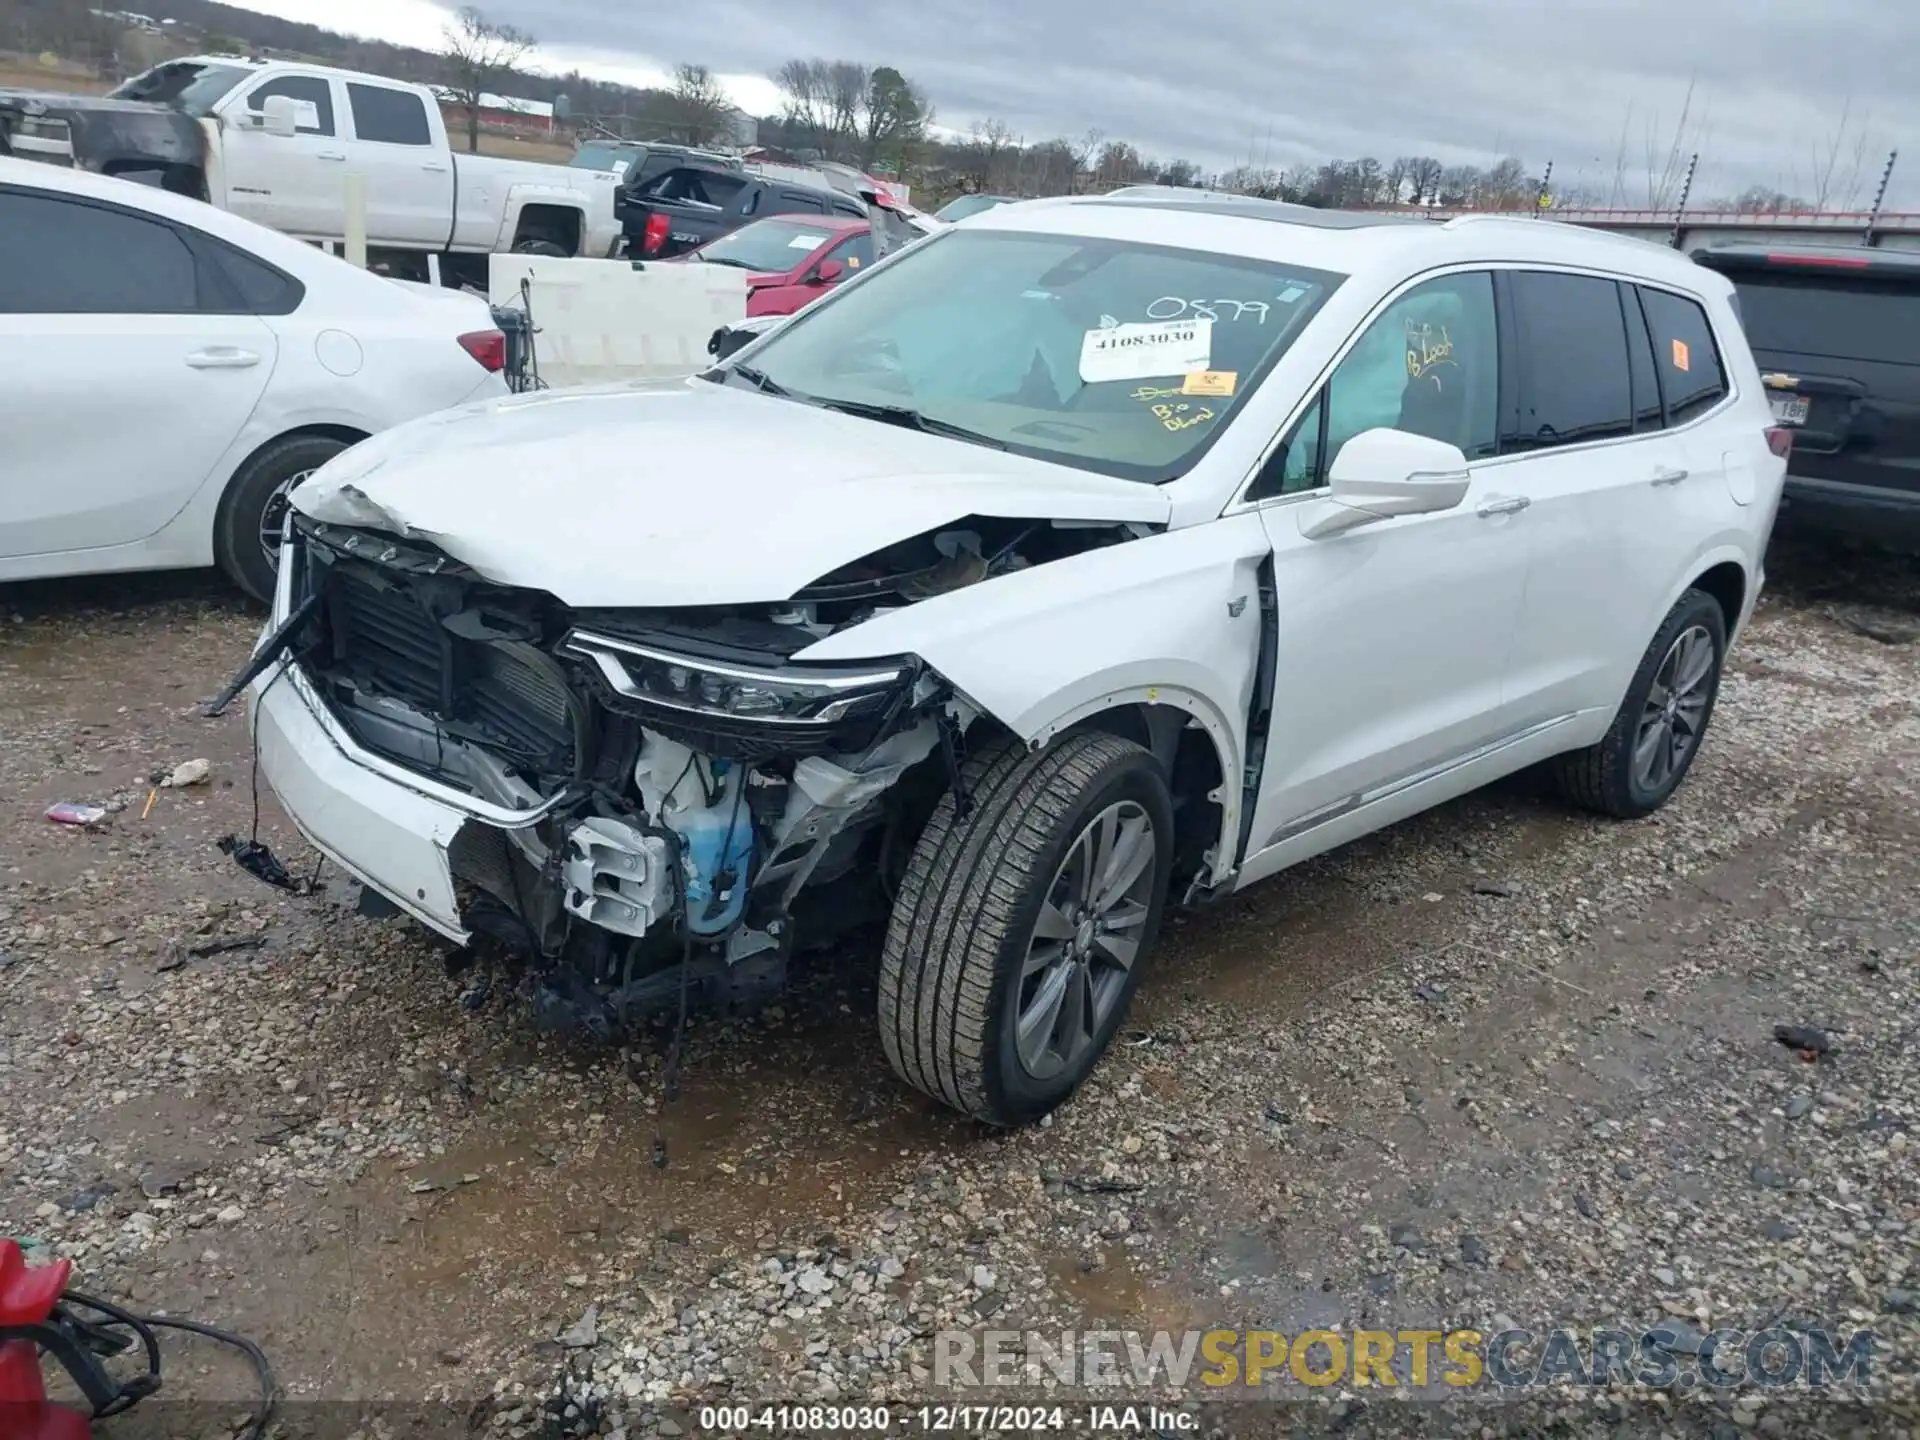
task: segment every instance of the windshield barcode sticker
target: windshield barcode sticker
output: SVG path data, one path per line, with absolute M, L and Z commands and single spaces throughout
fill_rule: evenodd
M 1187 374 L 1211 369 L 1212 319 L 1121 324 L 1085 332 L 1079 366 L 1080 380 L 1089 384 Z

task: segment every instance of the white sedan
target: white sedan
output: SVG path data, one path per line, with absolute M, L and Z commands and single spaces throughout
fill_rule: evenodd
M 270 595 L 287 490 L 336 454 L 373 433 L 433 411 L 504 394 L 505 341 L 484 301 L 470 295 L 387 280 L 261 226 L 156 188 L 20 160 L 0 158 L 0 579 L 217 565 L 257 599 Z

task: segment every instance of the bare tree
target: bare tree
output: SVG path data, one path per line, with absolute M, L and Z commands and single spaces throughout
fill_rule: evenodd
M 790 59 L 770 76 L 782 95 L 782 117 L 788 127 L 800 130 L 816 148 L 825 148 L 825 139 L 829 126 L 826 67 L 825 60 Z
M 990 189 L 994 186 L 1002 157 L 1016 146 L 1016 139 L 1010 126 L 998 119 L 990 118 L 977 123 L 972 129 L 969 145 L 972 179 L 981 190 Z
M 1870 139 L 1864 122 L 1850 149 L 1846 144 L 1847 131 L 1851 120 L 1851 97 L 1844 103 L 1838 124 L 1822 143 L 1812 146 L 1810 177 L 1811 209 L 1852 210 L 1860 203 Z
M 676 67 L 670 93 L 676 118 L 676 128 L 685 132 L 687 143 L 697 145 L 711 142 L 726 131 L 734 108 L 717 78 L 707 66 L 683 63 Z
M 1106 133 L 1098 127 L 1090 127 L 1078 140 L 1070 143 L 1070 150 L 1074 161 L 1075 181 L 1069 184 L 1069 193 L 1075 188 L 1078 176 L 1083 173 L 1091 177 Z
M 1657 113 L 1648 116 L 1644 133 L 1647 198 L 1646 208 L 1651 211 L 1664 211 L 1678 200 L 1678 190 L 1688 166 L 1688 133 L 1698 75 L 1690 79 L 1677 122 L 1663 154 L 1656 139 Z
M 445 29 L 445 85 L 455 102 L 467 111 L 469 153 L 477 152 L 482 96 L 502 89 L 537 43 L 532 36 L 513 27 L 489 21 L 480 10 L 468 5 L 461 8 Z
M 1095 177 L 1100 184 L 1112 187 L 1122 186 L 1136 182 L 1143 169 L 1141 156 L 1135 147 L 1125 140 L 1106 141 L 1100 152 L 1094 172 Z
M 1441 177 L 1444 168 L 1438 159 L 1428 156 L 1413 156 L 1408 161 L 1407 182 L 1411 191 L 1410 202 L 1417 205 L 1430 205 L 1438 201 Z
M 872 77 L 869 67 L 858 62 L 841 60 L 826 63 L 823 73 L 829 142 L 827 148 L 834 159 L 852 159 L 861 130 L 860 115 L 870 93 Z

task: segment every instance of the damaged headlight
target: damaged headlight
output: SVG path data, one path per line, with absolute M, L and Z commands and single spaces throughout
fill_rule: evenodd
M 614 695 L 638 705 L 718 719 L 797 727 L 832 727 L 865 720 L 877 720 L 891 710 L 909 688 L 915 668 L 912 662 L 882 662 L 854 667 L 812 666 L 747 667 L 661 650 L 593 631 L 573 630 L 563 648 L 592 662 Z

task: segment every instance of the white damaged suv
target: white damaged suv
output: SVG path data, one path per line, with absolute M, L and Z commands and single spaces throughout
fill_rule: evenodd
M 517 964 L 543 1012 L 611 1029 L 681 998 L 744 1004 L 779 987 L 794 951 L 884 923 L 877 1019 L 888 1058 L 909 1083 L 987 1122 L 1018 1125 L 1050 1111 L 1087 1075 L 1121 1023 L 1167 906 L 1223 894 L 1522 767 L 1548 761 L 1574 802 L 1627 818 L 1661 806 L 1700 752 L 1728 647 L 1754 606 L 1786 452 L 1723 278 L 1653 246 L 1532 219 L 1401 220 L 1194 194 L 1006 205 L 897 254 L 695 379 L 498 400 L 405 425 L 354 447 L 295 492 L 277 607 L 251 682 L 261 764 L 288 812 L 319 849 L 423 924 Z

